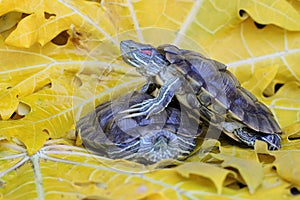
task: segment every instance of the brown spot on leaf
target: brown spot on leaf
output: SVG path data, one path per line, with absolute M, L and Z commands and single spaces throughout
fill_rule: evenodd
M 68 40 L 70 36 L 67 32 L 68 31 L 62 31 L 61 33 L 56 36 L 56 37 L 51 40 L 51 42 L 57 45 L 63 46 L 63 45 L 67 44 Z
M 56 16 L 56 14 L 45 12 L 44 11 L 44 15 L 45 19 L 49 19 L 49 18 L 54 16 L 55 18 Z

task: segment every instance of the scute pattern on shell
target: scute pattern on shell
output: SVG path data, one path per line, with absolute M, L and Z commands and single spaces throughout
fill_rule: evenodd
M 159 115 L 152 116 L 148 119 L 143 116 L 125 119 L 121 119 L 122 116 L 118 115 L 119 112 L 126 109 L 133 104 L 141 102 L 154 97 L 145 93 L 133 92 L 112 101 L 106 102 L 96 107 L 96 109 L 80 119 L 76 125 L 77 133 L 80 134 L 84 145 L 87 149 L 99 155 L 114 159 L 126 159 L 136 161 L 145 164 L 150 164 L 165 159 L 185 159 L 196 146 L 196 139 L 201 133 L 201 127 L 198 121 L 189 118 L 185 111 L 180 111 L 176 102 Z M 161 136 L 169 139 L 168 148 L 163 151 L 159 151 L 161 143 L 155 144 L 155 140 Z M 152 147 L 155 146 L 156 150 Z
M 250 128 L 257 132 L 270 134 L 281 133 L 281 130 L 279 126 L 276 122 L 273 115 L 265 105 L 258 101 L 256 97 L 240 86 L 239 81 L 234 76 L 234 75 L 227 70 L 225 65 L 217 61 L 207 58 L 200 54 L 192 51 L 179 49 L 175 46 L 166 44 L 167 45 L 162 45 L 157 48 L 168 59 L 170 63 L 177 67 L 186 77 L 190 83 L 194 82 L 198 82 L 198 87 L 194 87 L 196 95 L 198 95 L 205 90 L 208 92 L 212 99 L 220 103 L 221 106 L 228 111 L 226 118 L 233 117 Z

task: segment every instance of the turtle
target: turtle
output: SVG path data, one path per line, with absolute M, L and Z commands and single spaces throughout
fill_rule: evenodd
M 113 159 L 125 159 L 141 163 L 146 165 L 155 163 L 163 160 L 170 159 L 183 160 L 189 156 L 191 152 L 195 149 L 197 141 L 202 132 L 202 127 L 198 120 L 191 119 L 186 112 L 182 112 L 178 107 L 175 100 L 159 115 L 155 115 L 148 118 L 142 116 L 138 116 L 130 118 L 122 118 L 118 113 L 137 103 L 154 98 L 152 95 L 145 93 L 135 91 L 113 100 L 108 101 L 98 106 L 94 110 L 83 117 L 76 123 L 77 134 L 80 134 L 82 141 L 84 147 L 93 153 Z
M 121 112 L 122 114 L 127 113 L 125 117 L 145 116 L 147 117 L 158 114 L 167 107 L 174 95 L 182 105 L 199 110 L 201 120 L 205 121 L 208 126 L 212 126 L 239 142 L 253 148 L 257 139 L 263 141 L 268 145 L 268 150 L 276 150 L 281 148 L 281 139 L 280 135 L 282 132 L 270 109 L 256 98 L 251 92 L 242 87 L 240 83 L 234 75 L 228 70 L 226 65 L 212 59 L 208 58 L 197 52 L 180 48 L 171 44 L 165 44 L 155 47 L 150 44 L 139 43 L 132 40 L 125 40 L 120 42 L 120 50 L 124 61 L 128 64 L 136 68 L 141 75 L 147 78 L 146 84 L 142 87 L 141 91 L 146 91 L 150 85 L 159 86 L 159 91 L 156 97 L 136 104 Z

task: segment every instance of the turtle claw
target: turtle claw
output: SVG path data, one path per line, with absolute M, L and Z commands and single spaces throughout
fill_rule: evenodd
M 126 118 L 130 118 L 135 117 L 146 115 L 146 119 L 147 119 L 154 114 L 156 114 L 164 110 L 164 106 L 160 106 L 159 101 L 158 101 L 155 99 L 150 99 L 145 101 L 144 101 L 141 103 L 136 104 L 132 105 L 129 109 L 124 110 L 120 112 L 119 113 L 119 114 L 130 113 L 132 114 L 128 114 L 122 117 L 122 119 Z
M 119 112 L 119 114 L 123 114 L 128 113 L 135 112 L 140 110 L 140 108 L 130 108 Z
M 148 104 L 148 100 L 146 100 L 140 103 L 135 104 L 131 106 L 130 105 L 130 109 L 126 109 L 130 112 L 132 112 L 137 111 L 132 109 L 132 108 L 136 108 L 141 107 L 141 108 L 146 105 Z
M 129 107 L 129 109 L 124 110 L 118 113 L 121 114 L 135 112 L 142 111 L 146 108 L 143 107 L 149 103 L 147 101 L 143 101 L 143 102 L 135 104 Z M 128 118 L 127 116 L 126 118 Z
M 139 113 L 134 113 L 123 116 L 121 119 L 124 119 L 136 117 L 144 115 L 146 115 L 146 113 L 144 112 L 137 112 Z M 148 119 L 148 116 L 145 118 Z

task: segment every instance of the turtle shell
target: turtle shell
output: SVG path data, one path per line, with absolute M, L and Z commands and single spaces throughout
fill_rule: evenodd
M 230 71 L 227 70 L 225 65 L 217 61 L 205 57 L 199 53 L 187 50 L 180 49 L 173 45 L 165 44 L 167 45 L 162 45 L 157 48 L 161 54 L 165 55 L 166 59 L 170 62 L 172 67 L 176 67 L 179 72 L 185 77 L 192 86 L 195 94 L 203 107 L 202 114 L 207 121 L 215 121 L 216 124 L 219 123 L 218 118 L 230 121 L 239 121 L 247 127 L 257 132 L 269 134 L 281 133 L 281 130 L 272 113 L 265 105 L 257 100 L 257 98 L 241 86 L 239 82 Z
M 145 93 L 133 92 L 112 101 L 106 102 L 96 107 L 96 109 L 80 119 L 76 125 L 77 133 L 80 134 L 84 145 L 87 149 L 97 154 L 114 159 L 126 159 L 136 161 L 145 164 L 150 164 L 165 159 L 185 159 L 196 146 L 196 139 L 201 133 L 201 128 L 198 121 L 191 119 L 186 111 L 180 111 L 175 100 L 173 105 L 171 104 L 159 115 L 150 116 L 148 119 L 143 116 L 123 119 L 119 112 L 126 109 L 132 105 L 154 97 Z

